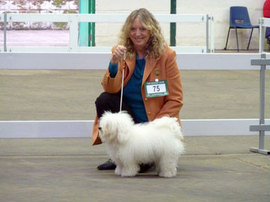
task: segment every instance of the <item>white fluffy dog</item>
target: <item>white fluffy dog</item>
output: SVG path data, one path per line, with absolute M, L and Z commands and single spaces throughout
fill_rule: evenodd
M 166 177 L 172 177 L 177 175 L 177 165 L 179 156 L 184 152 L 183 135 L 182 137 L 181 129 L 176 118 L 164 117 L 155 120 L 151 122 L 140 124 L 135 124 L 129 114 L 125 112 L 113 113 L 109 112 L 105 112 L 103 116 L 100 118 L 99 129 L 99 135 L 101 139 L 107 146 L 108 152 L 111 158 L 116 164 L 115 174 L 123 176 L 135 176 L 138 172 L 142 163 L 149 163 L 154 162 L 159 176 Z

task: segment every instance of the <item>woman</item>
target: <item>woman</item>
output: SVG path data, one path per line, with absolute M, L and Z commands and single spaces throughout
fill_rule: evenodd
M 142 8 L 132 12 L 127 18 L 125 24 L 123 25 L 119 39 L 119 44 L 113 48 L 109 66 L 102 81 L 102 85 L 105 92 L 100 95 L 96 101 L 97 116 L 93 128 L 92 141 L 93 145 L 101 143 L 98 133 L 98 118 L 106 111 L 118 112 L 120 108 L 120 98 L 122 75 L 124 71 L 123 96 L 123 101 L 122 110 L 128 111 L 136 123 L 148 122 L 163 116 L 177 117 L 180 125 L 179 113 L 183 103 L 183 96 L 179 70 L 176 61 L 176 53 L 172 49 L 168 47 L 162 34 L 160 26 L 154 17 L 147 9 Z M 115 168 L 114 162 L 108 161 L 97 168 L 102 170 Z

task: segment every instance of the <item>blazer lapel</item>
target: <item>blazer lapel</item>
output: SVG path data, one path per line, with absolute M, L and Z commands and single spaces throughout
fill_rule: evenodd
M 142 85 L 143 87 L 143 85 L 147 79 L 150 74 L 153 70 L 154 69 L 157 62 L 157 60 L 155 60 L 149 57 L 146 58 L 146 63 L 144 72 L 143 76 Z
M 124 84 L 125 86 L 131 77 L 135 69 L 136 63 L 136 57 L 134 57 L 130 59 L 128 58 L 125 60 L 126 64 L 125 75 L 125 80 Z

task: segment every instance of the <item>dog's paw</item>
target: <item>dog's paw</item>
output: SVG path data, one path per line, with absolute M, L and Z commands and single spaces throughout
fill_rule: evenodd
M 170 178 L 171 177 L 175 177 L 177 173 L 177 169 L 176 168 L 174 169 L 167 170 L 163 171 L 165 170 L 159 172 L 159 176 L 162 177 Z
M 115 174 L 121 176 L 121 170 L 119 166 L 117 166 L 115 170 Z
M 139 166 L 134 166 L 136 167 L 123 168 L 121 174 L 122 177 L 132 177 L 136 176 L 139 170 Z
M 132 172 L 122 172 L 121 175 L 121 177 L 133 177 L 137 175 L 137 171 L 136 173 Z

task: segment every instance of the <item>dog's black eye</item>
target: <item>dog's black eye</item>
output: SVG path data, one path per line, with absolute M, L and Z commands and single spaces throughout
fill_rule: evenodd
M 100 130 L 102 130 L 102 128 L 100 127 L 97 128 Z

